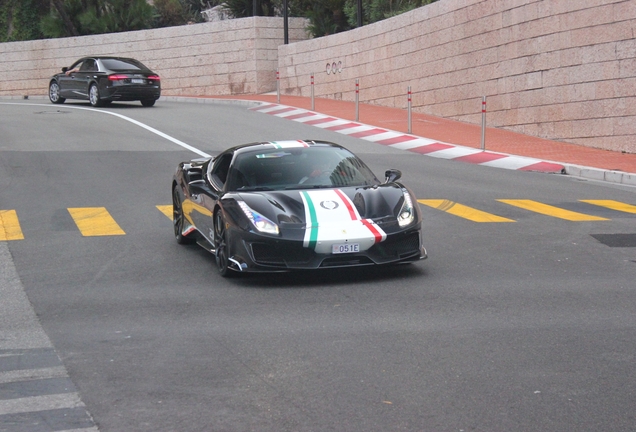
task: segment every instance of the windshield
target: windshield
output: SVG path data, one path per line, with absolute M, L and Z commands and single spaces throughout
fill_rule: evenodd
M 102 59 L 102 63 L 106 69 L 114 71 L 119 71 L 142 70 L 148 70 L 145 66 L 139 62 L 131 59 Z
M 362 161 L 346 149 L 328 146 L 309 146 L 311 147 L 279 149 L 273 148 L 241 153 L 237 154 L 228 174 L 227 190 L 281 190 L 323 188 L 355 186 L 369 186 L 379 183 L 376 177 Z

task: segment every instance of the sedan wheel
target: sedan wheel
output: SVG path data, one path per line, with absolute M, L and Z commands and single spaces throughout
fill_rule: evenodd
M 150 107 L 154 106 L 156 101 L 153 99 L 143 99 L 142 101 L 141 99 L 141 104 L 145 107 Z
M 229 269 L 229 249 L 227 241 L 227 233 L 225 224 L 220 209 L 215 215 L 214 231 L 215 239 L 214 237 L 216 253 L 216 261 L 219 273 L 222 277 L 229 277 L 234 275 L 233 271 Z
M 92 84 L 90 87 L 89 92 L 89 100 L 92 106 L 94 107 L 98 107 L 102 106 L 102 102 L 100 99 L 100 95 L 99 90 L 96 84 Z
M 60 93 L 60 89 L 58 84 L 55 80 L 50 83 L 49 90 L 49 98 L 52 103 L 56 104 L 60 104 L 64 103 L 66 99 L 61 97 L 59 93 Z
M 178 244 L 190 244 L 195 240 L 190 237 L 187 237 L 182 234 L 184 226 L 185 220 L 178 186 L 176 184 L 173 189 L 173 222 L 174 234 Z

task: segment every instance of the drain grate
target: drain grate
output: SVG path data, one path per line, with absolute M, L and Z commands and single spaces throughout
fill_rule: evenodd
M 636 247 L 636 234 L 592 234 L 592 237 L 609 247 Z

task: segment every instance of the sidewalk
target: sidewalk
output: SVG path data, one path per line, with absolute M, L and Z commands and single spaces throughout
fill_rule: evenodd
M 486 128 L 486 151 L 530 158 L 561 164 L 567 174 L 588 178 L 632 185 L 636 185 L 636 154 L 627 154 L 537 138 L 495 128 Z M 455 121 L 418 113 L 412 113 L 412 131 L 410 135 L 469 149 L 481 149 L 481 126 Z M 358 123 L 401 133 L 406 134 L 408 129 L 407 113 L 406 109 L 390 108 L 366 104 L 359 104 Z M 328 99 L 316 99 L 314 112 L 349 121 L 355 121 L 355 103 Z M 280 95 L 280 105 L 299 108 L 311 111 L 311 98 Z M 260 101 L 276 105 L 277 97 L 274 93 L 265 95 L 215 96 L 209 98 Z

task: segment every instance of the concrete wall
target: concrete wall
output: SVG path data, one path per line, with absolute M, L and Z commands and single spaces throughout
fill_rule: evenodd
M 442 0 L 394 18 L 348 32 L 278 47 L 282 94 L 310 96 L 310 74 L 315 73 L 315 96 L 355 101 L 355 78 L 360 80 L 360 102 L 405 108 L 407 104 L 407 87 L 412 86 L 414 111 L 481 124 L 481 96 L 487 96 L 487 125 L 549 139 L 571 142 L 594 147 L 636 153 L 636 0 Z M 326 65 L 342 62 L 342 72 L 326 74 Z
M 209 95 L 254 94 L 276 90 L 277 47 L 284 43 L 283 18 L 257 17 L 140 31 L 90 36 L 6 43 L 0 44 L 0 96 L 48 95 L 48 78 L 77 59 L 89 55 L 114 55 L 137 58 L 161 76 L 163 93 L 173 95 Z M 305 30 L 306 20 L 292 17 L 289 21 L 289 41 L 293 42 L 308 38 Z

